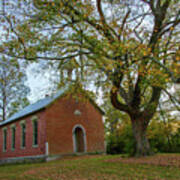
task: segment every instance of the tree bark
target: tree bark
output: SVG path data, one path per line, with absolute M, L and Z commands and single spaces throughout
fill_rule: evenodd
M 144 156 L 152 155 L 154 153 L 152 153 L 148 139 L 146 135 L 146 131 L 148 126 L 149 121 L 145 120 L 147 119 L 140 118 L 138 119 L 131 119 L 132 124 L 132 128 L 135 141 L 135 146 L 134 153 L 133 155 L 137 157 Z
M 159 100 L 161 92 L 161 89 L 157 87 L 153 87 L 152 97 L 151 98 L 148 105 L 144 110 L 145 111 L 141 112 L 139 107 L 140 103 L 140 94 L 139 85 L 136 85 L 134 98 L 131 104 L 124 104 L 118 101 L 118 96 L 119 90 L 115 88 L 114 92 L 112 88 L 111 92 L 111 102 L 112 104 L 115 108 L 125 112 L 129 115 L 131 119 L 132 127 L 135 143 L 135 147 L 133 156 L 139 157 L 141 156 L 145 156 L 152 155 L 153 153 L 150 147 L 150 145 L 146 135 L 147 128 L 149 123 L 153 116 L 156 111 L 156 110 Z

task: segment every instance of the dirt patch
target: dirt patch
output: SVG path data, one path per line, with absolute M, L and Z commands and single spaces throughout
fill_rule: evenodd
M 107 160 L 104 161 L 108 162 L 120 162 L 130 164 L 144 164 L 160 166 L 170 166 L 179 167 L 180 169 L 180 155 L 154 155 L 154 156 L 138 158 L 121 158 L 123 157 L 111 159 Z

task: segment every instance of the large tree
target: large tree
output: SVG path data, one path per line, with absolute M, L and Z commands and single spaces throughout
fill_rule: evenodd
M 173 84 L 180 82 L 180 66 L 179 31 L 180 15 L 179 8 L 180 2 L 176 0 L 87 0 L 19 0 L 17 4 L 16 1 L 9 0 L 8 4 L 4 4 L 3 12 L 1 17 L 1 21 L 6 30 L 6 40 L 0 48 L 0 53 L 19 59 L 25 59 L 31 61 L 44 60 L 59 61 L 59 67 L 63 67 L 68 63 L 68 74 L 75 72 L 77 77 L 82 81 L 93 80 L 108 91 L 112 105 L 117 109 L 125 112 L 130 116 L 136 145 L 135 155 L 151 155 L 149 143 L 146 134 L 146 130 L 151 119 L 156 111 L 160 97 L 163 92 L 168 93 L 167 88 Z
M 29 93 L 29 88 L 24 84 L 26 80 L 26 76 L 24 72 L 20 66 L 15 59 L 8 59 L 4 57 L 1 57 L 0 60 L 0 121 L 4 121 L 5 120 L 13 114 L 24 107 L 29 104 L 27 97 L 28 91 Z

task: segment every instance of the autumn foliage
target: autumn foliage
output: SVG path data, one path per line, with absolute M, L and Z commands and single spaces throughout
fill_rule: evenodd
M 3 33 L 4 37 L 3 42 L 0 47 L 0 53 L 19 59 L 24 59 L 29 62 L 41 60 L 51 61 L 51 63 L 58 62 L 57 68 L 62 72 L 66 64 L 67 74 L 74 74 L 75 81 L 80 81 L 83 85 L 91 82 L 95 85 L 104 89 L 106 94 L 111 98 L 111 103 L 115 108 L 128 114 L 131 120 L 133 134 L 136 144 L 135 155 L 140 156 L 150 155 L 152 152 L 146 135 L 146 131 L 150 122 L 156 111 L 161 97 L 166 94 L 170 99 L 174 101 L 168 88 L 175 84 L 180 82 L 180 68 L 179 29 L 180 20 L 179 13 L 179 1 L 175 0 L 137 0 L 133 1 L 129 0 L 70 0 L 21 0 L 17 3 L 12 0 L 9 0 L 7 4 L 4 0 L 2 6 L 2 12 L 0 17 L 1 25 L 5 31 Z M 60 77 L 65 76 L 63 72 Z

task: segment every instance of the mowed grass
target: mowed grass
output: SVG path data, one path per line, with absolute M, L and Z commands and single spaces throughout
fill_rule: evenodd
M 133 158 L 122 158 L 121 155 L 94 155 L 88 156 L 68 157 L 54 161 L 49 162 L 45 163 L 23 164 L 11 165 L 6 165 L 0 166 L 0 180 L 132 180 L 142 180 L 163 180 L 167 179 L 180 180 L 180 154 L 175 154 L 171 155 L 165 154 L 161 154 L 146 158 L 139 158 L 141 159 Z

